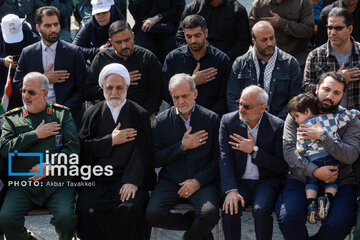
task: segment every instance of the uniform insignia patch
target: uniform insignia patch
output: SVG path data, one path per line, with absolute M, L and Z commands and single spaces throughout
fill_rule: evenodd
M 23 110 L 23 117 L 27 117 L 28 115 L 29 114 L 27 110 Z
M 55 134 L 55 146 L 62 146 L 63 145 L 62 142 L 62 135 L 61 134 L 57 134 L 56 136 Z

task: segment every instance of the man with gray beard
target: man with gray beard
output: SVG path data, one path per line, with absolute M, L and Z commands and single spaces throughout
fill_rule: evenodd
M 81 143 L 80 164 L 93 166 L 98 165 L 105 167 L 111 165 L 114 173 L 110 176 L 94 176 L 88 181 L 95 181 L 95 186 L 80 188 L 77 204 L 78 222 L 78 235 L 82 240 L 100 239 L 111 240 L 117 235 L 123 239 L 148 239 L 150 231 L 144 219 L 145 211 L 149 196 L 148 190 L 152 187 L 155 181 L 155 175 L 152 165 L 152 151 L 150 122 L 147 116 L 147 111 L 134 102 L 125 98 L 130 84 L 130 76 L 128 70 L 122 65 L 115 62 L 104 67 L 99 75 L 98 82 L 103 92 L 105 100 L 98 103 L 86 112 L 82 121 L 79 135 Z

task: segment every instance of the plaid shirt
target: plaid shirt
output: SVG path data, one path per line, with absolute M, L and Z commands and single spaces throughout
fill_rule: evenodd
M 341 113 L 334 114 L 334 113 L 318 115 L 313 116 L 306 119 L 303 124 L 307 124 L 316 125 L 316 119 L 318 119 L 325 132 L 331 137 L 335 139 L 340 139 L 339 135 L 337 134 L 337 130 L 343 127 L 350 121 L 354 119 L 359 112 L 353 109 L 351 110 L 347 110 Z M 297 151 L 300 153 L 305 153 L 304 156 L 309 156 L 317 154 L 322 151 L 326 151 L 322 145 L 320 140 L 311 140 L 307 139 L 302 141 L 298 135 L 297 140 Z
M 313 91 L 315 87 L 318 82 L 320 75 L 325 72 L 333 71 L 337 71 L 340 67 L 337 61 L 335 56 L 330 47 L 330 41 L 313 50 L 308 56 L 306 62 L 304 73 L 303 91 Z M 348 82 L 347 97 L 348 95 L 347 104 L 347 109 L 360 109 L 360 80 L 356 81 Z M 352 54 L 351 54 L 349 63 L 347 68 L 357 67 L 360 68 L 360 43 L 356 42 L 353 38 L 351 38 L 353 45 Z

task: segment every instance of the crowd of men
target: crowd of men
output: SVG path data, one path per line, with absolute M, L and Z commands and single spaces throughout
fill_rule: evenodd
M 356 163 L 360 155 L 360 120 L 356 117 L 340 122 L 336 119 L 348 109 L 360 110 L 360 2 L 353 0 L 324 1 L 254 0 L 248 15 L 245 8 L 236 0 L 195 0 L 186 6 L 185 0 L 130 0 L 128 7 L 136 22 L 133 28 L 128 24 L 122 1 L 100 0 L 79 1 L 76 16 L 82 25 L 72 44 L 68 26 L 75 2 L 68 0 L 38 1 L 0 1 L 1 10 L 0 47 L 0 90 L 4 90 L 0 111 L 8 110 L 2 116 L 0 147 L 0 176 L 4 186 L 1 191 L 0 232 L 9 240 L 36 240 L 24 226 L 24 215 L 34 207 L 46 207 L 52 215 L 52 221 L 60 240 L 69 240 L 76 234 L 83 240 L 112 239 L 150 239 L 151 227 L 185 231 L 183 239 L 213 239 L 211 231 L 222 215 L 225 240 L 241 240 L 241 216 L 247 207 L 252 206 L 256 239 L 272 239 L 274 209 L 283 237 L 288 240 L 327 239 L 343 239 L 353 230 L 354 239 L 360 240 L 360 218 L 357 214 L 357 181 L 360 168 Z M 313 123 L 300 121 L 299 116 L 288 110 L 304 103 L 296 102 L 302 92 L 309 94 L 316 109 Z M 319 195 L 323 195 L 325 184 L 336 182 L 336 192 L 317 200 L 306 195 L 308 177 L 316 178 L 320 185 Z M 321 150 L 336 160 L 336 165 L 318 164 L 314 156 L 300 152 L 297 145 L 299 141 Z M 181 213 L 171 211 L 178 202 L 193 205 L 193 211 Z M 313 223 L 321 221 L 321 227 L 315 235 L 309 236 L 306 221 Z M 159 113 L 160 105 L 165 102 L 171 106 Z M 309 104 L 299 114 L 309 113 Z M 339 126 L 332 133 L 327 130 L 334 125 Z M 20 21 L 21 14 L 25 14 L 25 22 Z M 318 120 L 325 115 L 328 122 Z

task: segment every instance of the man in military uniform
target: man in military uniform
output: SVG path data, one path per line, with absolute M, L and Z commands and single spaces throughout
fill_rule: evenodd
M 20 240 L 35 239 L 29 235 L 24 227 L 24 217 L 28 211 L 37 206 L 45 206 L 53 216 L 50 222 L 54 225 L 61 240 L 71 240 L 76 230 L 76 216 L 74 212 L 75 196 L 75 189 L 66 185 L 66 180 L 71 180 L 67 176 L 45 176 L 46 167 L 45 160 L 48 155 L 53 158 L 50 168 L 59 163 L 60 159 L 57 154 L 69 156 L 71 154 L 79 154 L 80 148 L 77 132 L 70 112 L 67 107 L 56 104 L 49 105 L 46 101 L 49 82 L 45 75 L 33 71 L 24 77 L 21 93 L 24 106 L 10 111 L 5 116 L 0 142 L 2 158 L 7 159 L 9 153 L 9 163 L 12 167 L 9 171 L 9 188 L 0 211 L 0 232 L 4 232 L 7 240 Z M 22 153 L 36 153 L 43 156 L 44 162 L 40 165 L 38 156 L 21 156 Z M 16 173 L 22 176 L 11 176 L 11 173 Z M 54 182 L 59 186 L 48 186 Z

